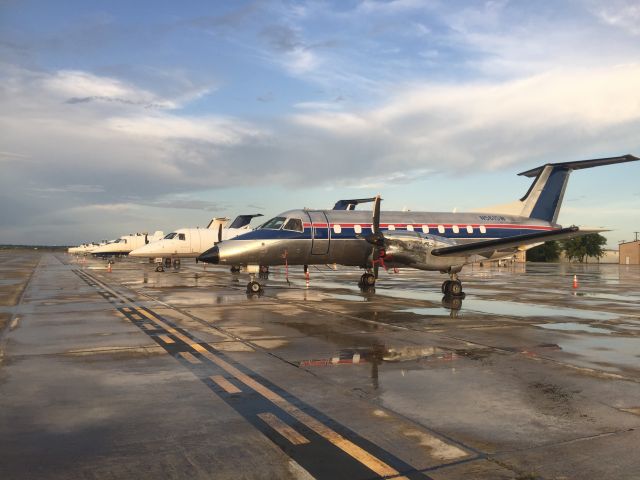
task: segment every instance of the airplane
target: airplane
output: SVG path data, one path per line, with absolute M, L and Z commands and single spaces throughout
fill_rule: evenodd
M 168 266 L 172 263 L 176 266 L 180 264 L 180 258 L 195 258 L 209 248 L 217 243 L 234 237 L 247 232 L 251 229 L 250 224 L 253 218 L 262 216 L 262 214 L 254 214 L 252 215 L 239 215 L 230 224 L 228 218 L 222 217 L 215 218 L 210 221 L 206 228 L 182 228 L 172 232 L 155 242 L 140 246 L 129 253 L 129 257 L 143 257 L 163 259 Z M 160 272 L 164 270 L 162 260 L 155 269 Z M 236 267 L 232 265 L 232 271 L 236 271 Z
M 181 228 L 169 234 L 163 239 L 155 243 L 143 246 L 129 253 L 129 256 L 134 257 L 164 258 L 166 267 L 171 264 L 179 265 L 181 258 L 196 258 L 206 250 L 217 243 L 233 238 L 250 230 L 250 223 L 253 218 L 262 216 L 262 213 L 252 215 L 239 215 L 232 223 L 228 224 L 229 219 L 225 217 L 220 217 L 212 219 L 205 229 L 197 228 Z M 341 199 L 334 204 L 333 210 L 354 210 L 360 204 L 374 201 L 374 198 L 362 198 L 360 199 Z M 163 263 L 161 260 L 155 270 L 159 272 L 164 271 Z M 233 264 L 230 270 L 235 273 L 241 270 Z
M 309 264 L 336 264 L 361 267 L 365 270 L 359 281 L 360 288 L 371 289 L 375 286 L 380 265 L 385 269 L 407 267 L 444 273 L 450 278 L 442 283 L 442 292 L 449 297 L 464 297 L 462 284 L 458 276 L 464 265 L 476 262 L 511 257 L 519 251 L 526 250 L 547 241 L 564 239 L 605 230 L 599 229 L 581 229 L 576 226 L 563 227 L 556 223 L 570 173 L 575 170 L 640 160 L 635 156 L 628 154 L 623 156 L 559 163 L 549 163 L 518 174 L 534 179 L 525 195 L 512 203 L 474 212 L 462 213 L 422 212 L 380 212 L 380 196 L 375 197 L 372 216 L 365 211 L 289 210 L 271 219 L 257 229 L 216 245 L 198 257 L 199 261 L 215 264 L 242 265 L 252 275 L 260 266 L 283 265 L 304 265 L 306 271 Z M 253 276 L 247 286 L 247 293 L 260 294 L 264 287 Z
M 77 255 L 86 255 L 90 253 L 97 248 L 110 243 L 106 240 L 99 242 L 92 242 L 84 243 L 78 246 L 68 248 L 68 252 Z
M 134 250 L 150 243 L 158 241 L 163 238 L 164 235 L 162 231 L 157 231 L 152 235 L 141 233 L 131 234 L 122 236 L 115 240 L 93 249 L 90 253 L 95 256 L 102 257 L 107 257 L 119 255 L 128 255 Z

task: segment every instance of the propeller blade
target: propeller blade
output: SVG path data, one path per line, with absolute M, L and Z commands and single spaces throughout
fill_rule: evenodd
M 372 227 L 372 231 L 374 234 L 378 234 L 380 230 L 380 202 L 381 200 L 380 195 L 376 195 L 374 202 L 373 210 Z
M 222 234 L 223 226 L 224 225 L 220 224 L 218 230 L 218 242 L 221 242 L 222 240 Z

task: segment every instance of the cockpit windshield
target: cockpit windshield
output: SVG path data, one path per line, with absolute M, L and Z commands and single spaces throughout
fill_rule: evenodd
M 175 232 L 173 232 L 168 234 L 163 238 L 166 239 L 172 239 L 178 234 Z
M 276 217 L 268 221 L 259 228 L 264 229 L 278 230 L 281 229 L 281 228 L 284 223 L 286 219 L 285 217 Z
M 297 218 L 289 218 L 284 225 L 283 229 L 286 230 L 294 231 L 299 232 L 304 232 L 303 227 L 302 220 Z

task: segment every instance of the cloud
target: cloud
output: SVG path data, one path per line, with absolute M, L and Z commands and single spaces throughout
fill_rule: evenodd
M 618 0 L 593 7 L 593 11 L 601 21 L 610 26 L 622 29 L 636 36 L 640 35 L 640 5 L 635 1 Z

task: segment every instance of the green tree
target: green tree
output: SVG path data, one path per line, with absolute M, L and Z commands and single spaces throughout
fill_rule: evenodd
M 557 241 L 550 241 L 535 247 L 527 251 L 526 256 L 527 261 L 538 262 L 553 262 L 559 260 L 560 251 L 560 247 Z
M 590 234 L 581 236 L 562 241 L 562 248 L 569 260 L 576 260 L 583 264 L 589 257 L 601 258 L 604 254 L 604 245 L 606 245 L 607 241 L 605 237 L 597 233 Z

